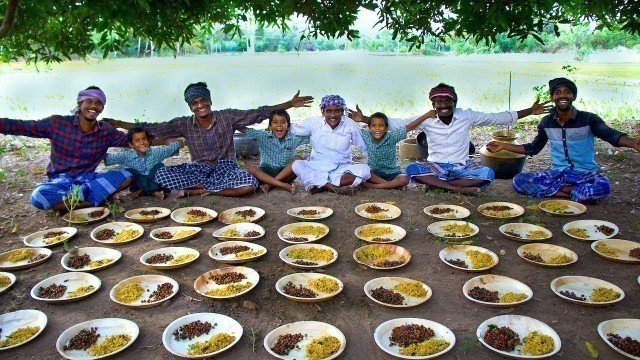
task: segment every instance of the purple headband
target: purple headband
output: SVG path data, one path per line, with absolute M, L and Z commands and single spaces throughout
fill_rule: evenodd
M 344 109 L 346 112 L 347 108 L 347 107 L 344 99 L 341 97 L 337 95 L 327 95 L 323 97 L 321 101 L 320 106 L 321 111 L 325 111 L 323 110 L 328 106 L 337 105 Z
M 79 92 L 77 98 L 77 103 L 80 103 L 85 100 L 90 99 L 96 99 L 102 102 L 103 106 L 106 105 L 106 96 L 102 90 L 98 89 L 86 89 Z M 76 106 L 72 111 L 73 114 L 77 114 L 80 109 Z

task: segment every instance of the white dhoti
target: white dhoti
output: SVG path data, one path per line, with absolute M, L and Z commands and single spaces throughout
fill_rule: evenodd
M 323 161 L 303 160 L 297 160 L 292 164 L 292 168 L 298 179 L 302 181 L 307 192 L 311 186 L 321 187 L 329 183 L 335 186 L 340 186 L 340 180 L 344 174 L 349 173 L 357 177 L 351 185 L 357 186 L 364 181 L 368 180 L 371 176 L 371 171 L 368 165 L 364 164 L 345 164 L 341 165 Z

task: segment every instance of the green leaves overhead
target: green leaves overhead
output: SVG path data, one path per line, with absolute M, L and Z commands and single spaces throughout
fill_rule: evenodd
M 238 35 L 241 31 L 241 23 L 248 21 L 263 27 L 275 27 L 284 31 L 288 29 L 287 20 L 297 16 L 306 22 L 305 38 L 329 37 L 345 37 L 350 40 L 357 39 L 360 35 L 353 27 L 360 10 L 364 8 L 376 12 L 378 24 L 390 30 L 394 39 L 403 40 L 418 48 L 430 37 L 444 38 L 449 36 L 472 38 L 477 41 L 494 42 L 497 35 L 503 33 L 522 41 L 531 36 L 541 42 L 540 32 L 552 25 L 556 32 L 558 23 L 596 23 L 599 28 L 618 28 L 631 33 L 640 33 L 640 2 L 631 0 L 590 0 L 576 1 L 533 0 L 523 1 L 499 0 L 469 1 L 447 0 L 437 1 L 393 0 L 189 0 L 124 0 L 120 1 L 100 0 L 18 0 L 17 11 L 12 12 L 14 0 L 0 0 L 0 15 L 3 21 L 1 29 L 11 29 L 3 36 L 0 32 L 0 61 L 21 60 L 50 62 L 78 56 L 83 57 L 96 50 L 106 56 L 113 52 L 121 52 L 127 37 L 138 37 L 152 40 L 156 48 L 176 49 L 196 38 L 198 33 L 215 25 L 222 25 L 225 33 Z

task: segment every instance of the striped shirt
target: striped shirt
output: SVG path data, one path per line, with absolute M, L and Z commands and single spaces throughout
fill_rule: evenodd
M 51 145 L 50 162 L 47 166 L 46 173 L 49 178 L 59 174 L 65 174 L 73 178 L 94 171 L 102 160 L 109 147 L 129 147 L 126 134 L 119 131 L 106 122 L 97 121 L 93 129 L 85 133 L 81 130 L 78 117 L 74 115 L 63 116 L 59 115 L 54 115 L 41 120 L 17 120 L 0 118 L 0 133 L 5 134 L 26 136 L 36 138 L 49 138 Z
M 115 165 L 118 164 L 137 171 L 143 175 L 149 175 L 149 171 L 155 166 L 170 156 L 177 155 L 180 147 L 180 142 L 174 142 L 167 146 L 158 146 L 150 147 L 145 154 L 140 155 L 133 149 L 113 153 L 109 152 L 105 155 L 104 160 L 105 166 Z
M 300 136 L 294 135 L 287 131 L 285 138 L 281 141 L 269 131 L 246 128 L 246 137 L 250 139 L 255 139 L 258 143 L 260 155 L 260 168 L 280 169 L 286 166 L 296 154 L 297 147 L 304 144 L 309 144 L 309 136 Z
M 226 159 L 235 161 L 236 157 L 233 139 L 235 129 L 264 121 L 269 115 L 269 109 L 266 105 L 257 109 L 247 110 L 226 109 L 212 112 L 213 120 L 210 128 L 203 128 L 197 121 L 195 115 L 175 118 L 167 122 L 151 124 L 147 123 L 142 124 L 143 128 L 147 130 L 154 136 L 160 138 L 173 138 L 184 137 L 193 162 L 203 162 L 215 167 L 219 159 Z
M 406 126 L 387 132 L 382 138 L 379 143 L 376 143 L 374 138 L 369 130 L 361 129 L 363 139 L 366 145 L 368 164 L 373 172 L 387 174 L 394 174 L 402 172 L 402 168 L 397 161 L 396 150 L 396 144 L 400 141 L 406 138 L 407 134 Z

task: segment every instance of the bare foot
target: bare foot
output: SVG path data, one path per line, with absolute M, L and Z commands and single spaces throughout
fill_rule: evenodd
M 262 192 L 266 194 L 267 193 L 269 193 L 271 189 L 271 185 L 265 184 L 261 185 L 259 187 Z
M 118 193 L 115 193 L 111 195 L 107 198 L 110 201 L 114 203 L 120 203 L 121 201 L 120 197 L 119 197 Z
M 175 193 L 175 199 L 179 199 L 188 196 L 188 194 L 186 194 L 184 190 L 176 190 Z
M 454 191 L 465 195 L 474 196 L 479 196 L 481 192 L 481 189 L 477 187 L 459 187 Z
M 158 198 L 160 200 L 164 200 L 165 196 L 165 193 L 162 191 L 154 191 L 153 193 L 154 197 Z
M 332 191 L 338 194 L 347 195 L 351 196 L 355 194 L 357 190 L 357 188 L 353 186 L 334 186 L 330 184 L 325 185 Z
M 324 187 L 319 188 L 315 186 L 311 186 L 308 190 L 309 193 L 313 195 L 327 190 L 323 188 Z
M 291 194 L 295 194 L 296 192 L 296 188 L 295 184 L 290 184 L 290 188 L 291 186 L 290 190 Z
M 131 192 L 131 193 L 127 195 L 126 199 L 130 201 L 139 198 L 142 193 L 142 190 L 138 190 L 138 191 Z

